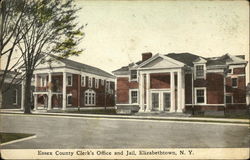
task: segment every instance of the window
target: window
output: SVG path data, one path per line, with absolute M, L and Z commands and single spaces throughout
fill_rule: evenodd
M 68 94 L 67 97 L 67 105 L 72 105 L 72 94 Z
M 237 78 L 232 78 L 232 86 L 233 88 L 237 88 Z
M 110 82 L 108 81 L 106 81 L 106 87 L 105 85 L 106 92 L 108 92 L 109 94 L 110 88 Z
M 104 85 L 104 80 L 102 78 L 101 83 L 103 87 Z
M 195 88 L 195 100 L 196 104 L 206 104 L 206 88 Z
M 136 103 L 137 105 L 138 101 L 138 91 L 136 90 L 131 90 L 130 93 L 130 102 L 131 104 Z
M 81 76 L 81 86 L 85 87 L 83 86 L 85 86 L 86 79 L 85 81 L 85 76 Z
M 131 70 L 130 80 L 137 80 L 137 70 Z
M 47 83 L 47 81 L 46 76 L 42 76 L 41 78 L 40 76 L 40 87 L 46 87 Z
M 16 105 L 17 103 L 17 96 L 18 92 L 17 89 L 14 89 L 13 92 L 12 97 L 13 95 L 12 100 L 13 104 Z
M 90 89 L 92 86 L 92 78 L 90 76 L 88 79 L 88 85 Z
M 233 103 L 233 99 L 232 95 L 226 95 L 226 104 L 232 104 Z
M 86 91 L 85 92 L 85 105 L 87 106 L 91 106 L 92 104 L 92 106 L 96 104 L 96 95 L 94 91 L 92 90 L 88 90 Z
M 99 86 L 99 79 L 95 79 L 95 88 L 98 88 Z
M 198 65 L 194 66 L 196 67 L 196 78 L 204 78 L 204 74 L 205 76 L 204 71 L 204 65 Z
M 72 75 L 68 75 L 67 78 L 67 86 L 72 86 Z
M 228 72 L 230 75 L 232 73 L 232 69 L 229 69 Z

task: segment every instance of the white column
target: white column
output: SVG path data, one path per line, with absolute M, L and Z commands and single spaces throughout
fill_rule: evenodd
M 48 80 L 48 87 L 49 85 L 48 90 L 48 110 L 51 110 L 52 102 L 52 94 L 51 85 L 52 81 L 51 72 L 49 72 L 48 77 L 49 77 Z
M 37 77 L 38 77 L 36 73 L 34 76 L 35 77 L 34 82 L 34 91 L 36 92 L 38 86 L 37 83 Z M 37 94 L 33 94 L 34 98 L 34 110 L 37 110 Z
M 25 80 L 23 77 L 22 84 L 22 88 L 21 86 L 22 91 L 20 92 L 22 92 L 21 99 L 21 110 L 24 110 L 24 104 L 25 96 L 24 98 L 25 92 Z
M 185 73 L 186 72 L 182 71 L 182 111 L 186 110 L 185 109 Z
M 146 74 L 146 111 L 150 112 L 151 110 L 151 106 L 150 101 L 151 103 L 150 90 L 150 74 L 148 74 L 150 73 Z
M 174 72 L 171 72 L 170 75 L 170 82 L 171 96 L 170 94 L 171 101 L 170 112 L 175 112 L 175 79 Z
M 63 72 L 63 101 L 62 105 L 63 103 L 62 110 L 66 110 L 66 72 Z
M 139 81 L 139 93 L 140 97 L 139 98 L 140 104 L 140 108 L 139 112 L 144 112 L 144 78 L 143 74 L 140 74 Z
M 37 94 L 34 94 L 34 110 L 37 110 Z
M 182 96 L 182 74 L 180 69 L 177 73 L 177 112 L 182 112 L 182 99 L 183 101 Z

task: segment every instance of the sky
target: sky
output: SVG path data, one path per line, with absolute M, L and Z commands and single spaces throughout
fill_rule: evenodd
M 109 72 L 117 69 L 130 63 L 141 59 L 141 53 L 146 52 L 151 52 L 154 54 L 161 53 L 159 54 L 187 52 L 206 57 L 220 56 L 227 53 L 234 55 L 245 55 L 249 61 L 249 5 L 247 1 L 118 1 L 91 1 L 77 0 L 76 5 L 82 8 L 79 13 L 79 23 L 87 25 L 84 30 L 86 35 L 79 47 L 86 49 L 79 57 L 72 57 L 70 59 L 98 67 Z
M 76 0 L 76 5 L 82 8 L 78 13 L 78 24 L 87 24 L 83 31 L 86 35 L 79 47 L 85 50 L 79 57 L 71 57 L 70 59 L 97 67 L 109 72 L 115 70 L 132 62 L 140 61 L 142 52 L 151 52 L 154 54 L 160 53 L 160 54 L 188 52 L 201 56 L 208 57 L 220 56 L 227 53 L 234 55 L 245 55 L 249 61 L 249 3 L 246 1 L 159 1 L 114 1 L 108 0 L 104 1 L 100 0 L 94 1 Z M 249 64 L 247 72 L 249 73 Z M 247 80 L 249 83 L 249 74 Z

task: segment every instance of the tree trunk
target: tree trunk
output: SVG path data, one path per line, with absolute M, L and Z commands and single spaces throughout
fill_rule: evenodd
M 31 84 L 32 74 L 27 72 L 26 71 L 25 86 L 25 93 L 24 97 L 25 95 L 24 104 L 24 113 L 27 114 L 31 114 L 31 104 L 32 106 L 31 101 Z
M 2 98 L 2 89 L 0 89 L 0 108 L 2 108 L 3 99 Z

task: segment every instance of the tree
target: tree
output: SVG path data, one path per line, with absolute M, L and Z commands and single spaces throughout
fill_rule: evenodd
M 26 9 L 27 5 L 26 1 L 20 0 L 4 0 L 0 1 L 0 61 L 3 61 L 3 56 L 7 58 L 4 58 L 4 62 L 3 72 L 1 72 L 0 83 L 0 109 L 2 104 L 2 100 L 3 86 L 6 75 L 13 69 L 22 63 L 21 58 L 21 57 L 17 58 L 15 62 L 13 64 L 13 57 L 17 54 L 15 51 L 17 44 L 23 38 L 20 34 L 21 29 L 20 25 L 22 17 L 26 14 Z M 18 76 L 14 74 L 13 81 L 11 82 L 15 82 L 15 78 Z
M 76 48 L 84 34 L 83 34 L 82 30 L 84 26 L 78 26 L 76 20 L 77 17 L 76 14 L 79 9 L 73 4 L 73 0 L 68 0 L 64 1 L 58 0 L 34 0 L 29 2 L 27 9 L 30 14 L 22 17 L 21 21 L 26 23 L 21 23 L 21 33 L 18 37 L 22 38 L 17 44 L 18 49 L 21 51 L 21 56 L 24 63 L 23 68 L 25 80 L 25 92 L 24 113 L 31 113 L 31 83 L 33 72 L 37 65 L 45 60 L 48 56 L 53 55 L 59 55 L 56 57 L 66 57 L 74 55 L 78 55 L 83 51 Z M 53 61 L 53 58 L 49 59 Z

